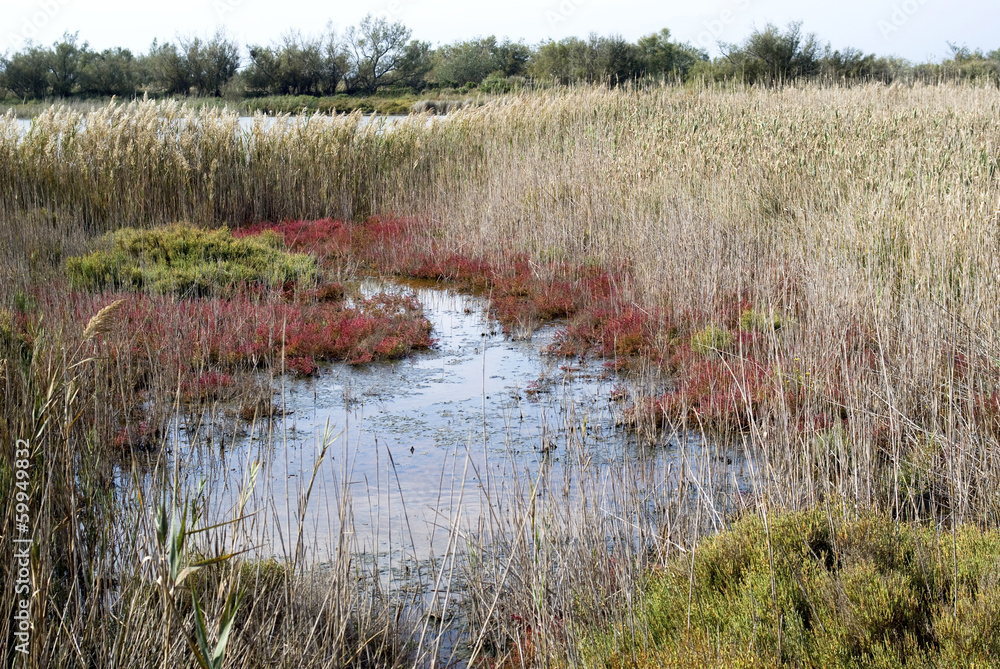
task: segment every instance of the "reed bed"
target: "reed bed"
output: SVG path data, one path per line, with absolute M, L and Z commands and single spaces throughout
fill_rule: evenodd
M 659 529 L 656 560 L 689 545 L 706 524 L 721 527 L 734 503 L 761 514 L 834 504 L 846 518 L 878 513 L 898 521 L 929 521 L 943 528 L 998 526 L 1000 469 L 1000 293 L 1000 135 L 998 90 L 968 86 L 872 86 L 857 87 L 580 89 L 528 92 L 457 110 L 441 120 L 416 115 L 387 127 L 353 117 L 258 118 L 243 132 L 234 113 L 146 102 L 109 106 L 88 114 L 53 107 L 22 134 L 12 115 L 0 120 L 0 342 L 3 346 L 1 440 L 29 439 L 38 462 L 35 516 L 41 542 L 34 580 L 39 594 L 36 665 L 155 665 L 183 654 L 184 642 L 166 632 L 191 626 L 190 610 L 169 623 L 164 601 L 175 592 L 142 595 L 137 576 L 127 588 L 120 573 L 139 573 L 136 556 L 116 553 L 107 529 L 118 510 L 102 482 L 115 455 L 87 437 L 86 420 L 111 398 L 128 398 L 91 359 L 83 323 L 52 322 L 37 330 L 22 328 L 24 315 L 36 309 L 31 288 L 59 273 L 65 258 L 85 253 L 99 232 L 185 221 L 210 226 L 325 218 L 352 220 L 393 213 L 429 222 L 426 247 L 498 263 L 526 256 L 540 273 L 553 262 L 628 269 L 627 303 L 660 321 L 664 332 L 678 322 L 709 391 L 725 385 L 724 412 L 741 414 L 723 438 L 751 456 L 753 496 L 720 501 L 704 493 L 711 468 L 693 468 L 686 495 L 661 489 L 665 505 L 696 498 Z M 569 616 L 643 634 L 628 604 L 609 614 L 558 600 L 591 589 L 594 601 L 631 596 L 647 565 L 633 547 L 621 553 L 596 551 L 612 530 L 552 507 L 546 513 L 565 541 L 559 557 L 524 534 L 539 508 L 526 502 L 494 514 L 479 554 L 497 557 L 469 590 L 477 625 L 476 652 L 492 647 L 512 663 L 586 661 L 564 633 Z M 321 623 L 330 645 L 350 627 L 362 642 L 394 634 L 394 615 L 370 608 L 370 590 L 342 584 L 313 601 L 305 588 L 287 586 L 278 600 L 304 616 L 313 603 L 347 596 L 342 617 Z M 706 427 L 677 391 L 684 383 L 649 393 L 653 423 L 680 433 Z M 126 591 L 134 604 L 113 635 L 102 634 L 103 599 Z M 267 661 L 296 667 L 299 626 L 288 621 Z M 311 658 L 324 667 L 361 662 L 363 652 Z M 570 579 L 549 599 L 542 577 Z M 401 653 L 368 657 L 373 664 L 412 661 Z M 509 647 L 531 629 L 530 652 Z M 0 488 L 12 490 L 13 470 L 5 463 Z M 205 607 L 221 613 L 228 586 Z M 542 630 L 557 650 L 539 650 Z M 139 619 L 158 610 L 155 630 Z M 233 648 L 251 649 L 249 639 L 237 636 Z M 6 504 L 5 528 L 12 524 L 13 504 Z

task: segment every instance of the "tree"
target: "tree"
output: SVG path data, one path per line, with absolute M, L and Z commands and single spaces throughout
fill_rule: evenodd
M 9 58 L 5 57 L 0 60 L 0 67 L 3 71 L 0 75 L 0 87 L 7 89 L 14 95 L 23 99 L 40 99 L 45 97 L 49 90 L 49 56 L 48 51 L 38 46 L 29 43 L 23 51 L 15 53 Z
M 494 36 L 456 43 L 441 47 L 436 51 L 432 77 L 437 83 L 454 86 L 461 86 L 468 83 L 478 85 L 492 72 L 499 68 L 496 53 L 498 45 Z
M 138 79 L 137 62 L 130 50 L 119 48 L 115 48 L 98 52 L 88 52 L 83 59 L 78 80 L 80 91 L 83 95 L 128 96 L 134 95 L 138 87 Z
M 707 61 L 708 55 L 692 46 L 670 41 L 670 31 L 665 28 L 660 31 L 640 38 L 637 44 L 644 75 L 648 77 L 661 78 L 676 76 L 685 79 L 693 66 L 697 63 Z
M 506 77 L 524 76 L 532 55 L 531 49 L 522 42 L 512 42 L 506 39 L 496 47 L 493 58 L 494 62 L 494 72 L 500 72 Z
M 591 34 L 590 47 L 594 51 L 596 64 L 596 77 L 590 81 L 606 80 L 610 83 L 615 84 L 636 79 L 641 74 L 642 68 L 641 56 L 637 47 L 626 40 L 620 35 L 613 35 L 609 37 L 599 37 Z
M 57 97 L 67 97 L 74 93 L 81 67 L 81 61 L 85 59 L 88 49 L 88 44 L 79 45 L 77 34 L 64 33 L 62 41 L 54 43 L 48 59 L 48 65 L 51 94 Z
M 399 69 L 404 60 L 411 33 L 402 23 L 397 22 L 390 24 L 385 18 L 376 18 L 369 14 L 364 17 L 357 28 L 351 27 L 346 34 L 346 47 L 350 55 L 350 71 L 345 79 L 349 89 L 371 95 L 379 89 L 394 83 L 400 74 Z
M 847 48 L 842 51 L 832 51 L 828 45 L 820 62 L 820 67 L 823 74 L 827 78 L 846 82 L 863 81 L 880 81 L 887 84 L 892 81 L 894 75 L 891 63 L 883 58 L 879 58 L 872 54 L 865 54 L 861 51 L 853 48 Z
M 768 23 L 763 30 L 755 30 L 741 46 L 723 45 L 725 56 L 747 81 L 771 84 L 779 84 L 801 77 L 819 74 L 820 66 L 818 55 L 819 45 L 814 33 L 803 35 L 801 31 L 801 22 L 791 22 L 783 33 L 773 24 Z
M 255 89 L 282 95 L 319 95 L 321 90 L 324 77 L 324 60 L 323 47 L 320 40 L 303 38 L 301 34 L 292 32 L 285 36 L 282 43 L 271 47 L 251 46 L 249 52 L 251 63 L 247 69 L 245 75 L 248 86 Z
M 938 69 L 939 77 L 950 79 L 960 79 L 992 83 L 1000 86 L 1000 59 L 997 58 L 998 52 L 986 54 L 980 49 L 970 50 L 967 46 L 949 43 L 952 57 L 943 61 Z
M 243 73 L 244 80 L 249 92 L 263 94 L 267 93 L 280 94 L 285 94 L 285 84 L 282 71 L 280 48 L 253 44 L 248 47 L 250 63 Z
M 351 69 L 350 56 L 343 40 L 339 38 L 335 31 L 328 24 L 326 37 L 324 45 L 323 75 L 322 79 L 324 92 L 329 95 L 335 94 L 339 85 L 345 78 Z
M 566 38 L 558 42 L 550 41 L 539 46 L 530 67 L 531 73 L 538 79 L 550 79 L 562 84 L 580 81 L 592 83 L 604 81 L 613 84 L 636 78 L 642 69 L 638 49 L 620 36 L 602 37 L 592 33 L 587 41 L 574 37 Z
M 573 55 L 577 48 L 578 38 L 573 37 L 561 40 L 557 42 L 552 40 L 540 44 L 536 50 L 529 67 L 530 74 L 536 79 L 544 81 L 549 80 L 562 85 L 568 84 L 575 79 L 577 74 L 574 70 Z
M 347 55 L 332 29 L 325 36 L 307 38 L 296 32 L 288 33 L 280 43 L 268 47 L 257 45 L 249 46 L 250 64 L 243 74 L 249 88 L 258 93 L 301 95 L 333 95 L 349 67 Z
M 523 75 L 531 56 L 531 50 L 521 42 L 515 43 L 508 40 L 499 43 L 494 35 L 489 37 L 454 43 L 439 48 L 434 55 L 434 65 L 431 77 L 435 82 L 446 85 L 459 86 L 470 84 L 478 85 L 491 74 L 496 73 L 504 78 Z
M 186 95 L 190 93 L 192 82 L 186 58 L 182 55 L 177 46 L 168 42 L 160 44 L 154 39 L 147 54 L 140 61 L 143 81 L 154 90 L 171 95 Z
M 203 40 L 197 37 L 180 39 L 180 43 L 183 50 L 183 58 L 191 86 L 197 94 L 220 97 L 222 87 L 231 80 L 240 67 L 239 45 L 227 38 L 223 32 L 219 31 L 211 39 Z
M 397 67 L 397 74 L 392 83 L 396 85 L 407 87 L 417 90 L 421 90 L 427 87 L 427 76 L 433 66 L 433 50 L 428 42 L 412 40 L 406 47 Z

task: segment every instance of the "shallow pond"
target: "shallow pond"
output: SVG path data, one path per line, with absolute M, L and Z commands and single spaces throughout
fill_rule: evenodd
M 539 350 L 552 339 L 554 328 L 542 329 L 529 340 L 511 341 L 486 319 L 484 300 L 434 288 L 415 289 L 433 328 L 438 347 L 397 362 L 361 366 L 331 365 L 309 380 L 285 377 L 276 400 L 285 415 L 251 429 L 237 422 L 188 416 L 175 422 L 173 469 L 217 520 L 232 514 L 257 462 L 261 468 L 244 508 L 255 511 L 253 544 L 257 553 L 301 557 L 320 564 L 344 538 L 357 553 L 373 556 L 383 570 L 402 559 L 422 561 L 443 554 L 455 533 L 480 531 L 490 518 L 522 507 L 527 496 L 570 504 L 584 495 L 599 514 L 656 514 L 657 496 L 667 479 L 686 476 L 706 480 L 696 469 L 708 463 L 719 471 L 712 475 L 740 485 L 743 463 L 732 455 L 707 457 L 700 440 L 667 436 L 655 445 L 618 426 L 627 392 L 621 377 L 599 365 L 543 355 Z M 387 287 L 370 284 L 368 292 Z

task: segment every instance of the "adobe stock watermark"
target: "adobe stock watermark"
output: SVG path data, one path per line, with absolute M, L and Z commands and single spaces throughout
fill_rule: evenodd
M 551 29 L 569 20 L 582 6 L 587 4 L 590 0 L 562 0 L 558 4 L 545 11 L 545 16 Z
M 876 24 L 883 38 L 887 38 L 894 33 L 897 32 L 910 21 L 910 19 L 918 13 L 921 7 L 927 4 L 928 0 L 906 0 L 897 4 L 893 4 L 891 11 L 887 19 L 880 19 Z
M 31 578 L 30 550 L 33 542 L 32 538 L 30 513 L 31 485 L 29 467 L 29 445 L 27 441 L 17 439 L 14 449 L 14 500 L 15 506 L 13 539 L 14 551 L 11 573 L 15 574 L 14 590 L 13 625 L 15 644 L 15 651 L 27 655 L 30 647 L 32 626 L 30 614 L 30 607 L 32 591 Z
M 390 0 L 386 4 L 384 8 L 373 13 L 374 18 L 382 19 L 391 22 L 398 21 L 403 11 L 405 5 L 413 0 Z
M 739 15 L 749 9 L 752 0 L 731 0 L 715 18 L 703 22 L 704 30 L 699 33 L 696 39 L 697 45 L 706 50 L 719 42 L 726 29 L 736 21 Z
M 238 10 L 241 6 L 245 4 L 245 0 L 213 0 L 213 8 L 219 20 L 221 21 L 225 20 L 228 15 Z
M 19 26 L 15 21 L 13 31 L 8 33 L 7 38 L 8 42 L 12 47 L 35 39 L 47 27 L 63 8 L 70 4 L 73 0 L 39 0 L 36 4 L 34 9 L 21 19 Z

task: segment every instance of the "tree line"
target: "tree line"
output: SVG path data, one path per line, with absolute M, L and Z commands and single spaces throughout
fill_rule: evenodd
M 136 54 L 125 48 L 93 50 L 75 34 L 67 34 L 49 47 L 30 43 L 20 51 L 0 57 L 0 95 L 25 99 L 142 95 L 251 97 L 273 95 L 329 96 L 337 94 L 370 95 L 387 90 L 459 89 L 499 93 L 524 85 L 603 83 L 611 85 L 640 81 L 741 81 L 752 84 L 777 85 L 805 78 L 847 82 L 866 81 L 973 79 L 1000 85 L 1000 49 L 987 53 L 951 44 L 951 57 L 940 63 L 917 64 L 852 49 L 833 50 L 794 22 L 782 29 L 769 23 L 737 44 L 720 44 L 721 55 L 712 59 L 704 50 L 673 40 L 667 28 L 633 42 L 616 35 L 550 40 L 534 45 L 488 36 L 435 47 L 413 38 L 407 26 L 369 15 L 341 35 L 329 28 L 319 36 L 290 33 L 273 43 L 240 45 L 220 31 L 208 38 L 181 37 L 172 42 L 153 42 L 146 53 Z

